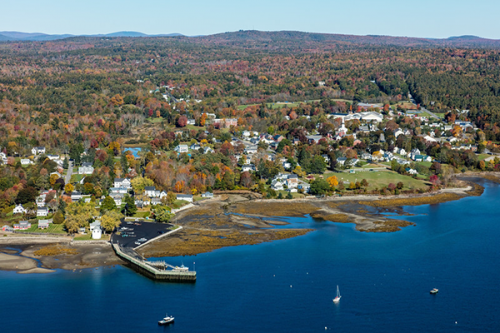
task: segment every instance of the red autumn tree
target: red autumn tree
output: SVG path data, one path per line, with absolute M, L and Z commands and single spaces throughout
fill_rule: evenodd
M 177 121 L 177 126 L 180 127 L 185 127 L 187 124 L 187 120 L 188 120 L 186 116 L 180 116 Z

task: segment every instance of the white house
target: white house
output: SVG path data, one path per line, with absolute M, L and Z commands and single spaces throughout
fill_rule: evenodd
M 271 188 L 276 191 L 283 190 L 283 183 L 280 181 L 274 180 L 271 185 Z
M 92 234 L 92 239 L 101 239 L 102 235 L 102 231 L 101 222 L 98 220 L 96 220 L 96 221 L 90 224 L 90 230 Z
M 13 214 L 24 214 L 28 211 L 20 204 L 18 206 L 17 204 L 13 211 Z
M 88 162 L 84 162 L 78 169 L 78 173 L 81 174 L 87 174 L 91 175 L 94 171 L 94 169 L 92 165 L 92 163 Z
M 53 161 L 58 160 L 59 160 L 59 155 L 48 154 L 47 157 L 49 159 Z
M 208 198 L 210 199 L 214 197 L 213 193 L 209 192 L 206 192 L 201 195 L 203 198 Z
M 149 197 L 151 198 L 155 198 L 160 197 L 161 193 L 161 191 L 157 190 L 156 189 L 154 186 L 146 186 L 144 190 L 145 191 L 144 194 Z
M 44 217 L 48 215 L 48 209 L 45 207 L 39 207 L 37 210 L 37 217 Z
M 258 149 L 255 147 L 248 147 L 246 148 L 245 149 L 245 154 L 254 154 L 256 153 Z
M 75 191 L 74 190 L 71 194 L 71 198 L 73 201 L 77 201 L 81 199 L 82 199 L 83 196 L 82 196 L 81 192 Z
M 255 171 L 255 166 L 252 164 L 246 164 L 242 166 L 242 172 L 249 171 Z
M 407 170 L 405 171 L 412 175 L 416 175 L 418 172 L 414 169 L 407 167 L 409 168 L 404 169 Z
M 192 203 L 193 201 L 193 195 L 185 194 L 177 194 L 177 200 L 182 200 Z
M 46 150 L 45 147 L 33 147 L 32 150 L 32 154 L 34 155 L 41 154 L 45 154 Z
M 127 189 L 130 189 L 131 187 L 131 183 L 129 179 L 127 178 L 115 178 L 114 181 L 114 187 L 117 188 L 123 187 Z
M 45 200 L 46 196 L 44 195 L 40 195 L 42 196 L 37 197 L 36 200 L 37 207 L 41 207 L 40 208 L 45 206 L 46 205 Z
M 28 165 L 32 163 L 31 160 L 27 159 L 22 159 L 20 161 L 22 166 L 23 165 Z
M 128 190 L 126 188 L 122 187 L 117 188 L 113 187 L 109 189 L 110 193 L 115 194 L 127 194 L 128 192 Z
M 187 153 L 188 151 L 188 146 L 185 144 L 181 144 L 174 148 L 174 152 L 175 151 L 179 153 Z
M 189 147 L 191 150 L 196 150 L 196 151 L 200 149 L 202 147 L 198 144 L 195 143 L 193 144 Z
M 210 147 L 207 146 L 203 148 L 203 154 L 211 153 L 215 151 Z
M 123 195 L 118 193 L 111 195 L 111 197 L 114 201 L 116 205 L 117 206 L 121 206 L 122 202 Z
M 38 228 L 40 229 L 44 229 L 48 228 L 53 221 L 52 219 L 48 220 L 39 220 L 38 223 Z

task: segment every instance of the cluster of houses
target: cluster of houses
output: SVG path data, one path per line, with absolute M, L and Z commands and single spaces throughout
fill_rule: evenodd
M 285 174 L 281 173 L 276 176 L 275 176 L 271 182 L 271 188 L 276 191 L 280 191 L 285 189 L 285 188 L 290 192 L 296 192 L 298 191 L 299 181 L 298 176 L 295 174 Z

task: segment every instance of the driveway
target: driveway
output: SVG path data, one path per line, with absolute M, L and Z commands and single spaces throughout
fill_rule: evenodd
M 68 169 L 65 178 L 65 184 L 69 184 L 70 182 L 73 171 L 73 162 L 71 161 L 69 161 L 68 165 Z

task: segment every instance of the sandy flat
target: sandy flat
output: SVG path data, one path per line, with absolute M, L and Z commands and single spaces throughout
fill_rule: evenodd
M 34 274 L 36 273 L 41 274 L 52 273 L 56 271 L 54 270 L 47 269 L 41 268 L 31 268 L 31 269 L 20 271 L 19 270 L 18 274 Z
M 37 267 L 37 263 L 35 260 L 18 256 L 6 254 L 4 253 L 0 253 L 0 270 L 24 270 L 33 269 Z

